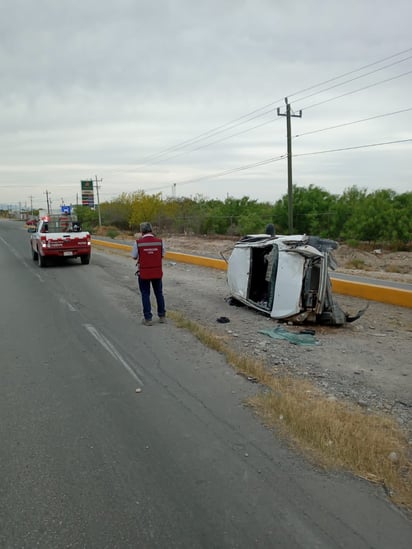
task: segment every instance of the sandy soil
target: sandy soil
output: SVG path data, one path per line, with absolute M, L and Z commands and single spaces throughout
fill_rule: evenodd
M 412 252 L 389 252 L 382 250 L 377 250 L 369 252 L 353 249 L 346 245 L 342 245 L 333 253 L 338 265 L 337 272 L 344 272 L 386 280 L 398 281 L 412 284 Z M 184 251 L 191 253 L 221 258 L 222 254 L 227 257 L 236 241 L 230 239 L 202 238 L 190 236 L 172 236 L 163 238 L 167 249 L 171 251 Z

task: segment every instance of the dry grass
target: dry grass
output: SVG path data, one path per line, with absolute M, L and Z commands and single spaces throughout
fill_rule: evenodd
M 354 258 L 349 261 L 346 262 L 344 266 L 347 269 L 366 270 L 371 270 L 371 267 L 367 265 L 363 259 L 355 258 Z
M 230 365 L 245 377 L 258 381 L 264 389 L 251 399 L 249 403 L 270 427 L 274 427 L 292 443 L 322 466 L 344 469 L 370 481 L 381 484 L 394 502 L 412 510 L 412 464 L 410 458 L 410 450 L 405 435 L 390 417 L 369 413 L 345 402 L 329 400 L 312 383 L 288 376 L 275 376 L 265 368 L 264 364 L 252 358 L 239 354 L 230 348 L 225 338 L 217 336 L 208 329 L 176 312 L 170 312 L 169 315 L 178 326 L 189 330 L 205 345 L 223 354 Z
M 257 394 L 251 403 L 268 425 L 277 427 L 298 446 L 323 466 L 346 469 L 361 477 L 381 484 L 396 503 L 412 508 L 412 464 L 408 457 L 409 449 L 405 435 L 391 418 L 381 415 L 368 413 L 345 402 L 331 401 L 307 383 L 296 379 L 272 379 L 269 385 L 270 391 Z
M 392 273 L 407 274 L 411 273 L 408 265 L 390 264 L 389 264 L 385 266 L 385 272 Z

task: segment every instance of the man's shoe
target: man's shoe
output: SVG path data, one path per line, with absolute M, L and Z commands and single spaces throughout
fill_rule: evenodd
M 161 316 L 160 318 L 159 316 L 159 323 L 166 323 L 166 318 L 165 316 Z
M 147 319 L 143 318 L 142 320 L 142 324 L 146 326 L 152 326 L 153 324 L 153 323 L 151 319 Z

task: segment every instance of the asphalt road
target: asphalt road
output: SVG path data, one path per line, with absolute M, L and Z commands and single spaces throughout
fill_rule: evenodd
M 359 282 L 365 284 L 377 286 L 382 286 L 410 291 L 412 291 L 412 285 L 408 283 L 404 283 L 397 281 L 392 281 L 385 279 L 380 279 L 369 277 L 339 273 L 334 272 L 331 274 L 331 278 L 353 282 Z
M 0 220 L 0 548 L 254 548 L 410 548 L 412 543 L 412 522 L 389 503 L 381 489 L 347 475 L 317 471 L 264 428 L 244 404 L 244 399 L 258 389 L 234 374 L 219 355 L 205 348 L 189 334 L 169 324 L 146 327 L 141 325 L 138 295 L 130 290 L 130 280 L 118 280 L 109 255 L 94 255 L 90 265 L 83 267 L 77 259 L 41 270 L 31 258 L 27 234 L 19 223 Z M 130 307 L 130 300 L 136 300 L 136 314 L 130 314 Z

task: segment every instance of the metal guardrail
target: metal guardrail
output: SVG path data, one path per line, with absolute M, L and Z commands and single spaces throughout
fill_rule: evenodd
M 412 308 L 412 291 L 390 287 L 383 285 L 369 284 L 338 279 L 331 277 L 332 287 L 334 293 L 351 296 L 408 308 Z M 227 264 L 224 260 L 192 255 L 183 253 L 166 251 L 165 255 L 165 259 L 212 268 L 220 270 L 227 270 Z M 125 244 L 121 244 L 109 241 L 92 238 L 92 244 L 96 244 L 102 246 L 126 251 L 130 253 L 132 246 Z

